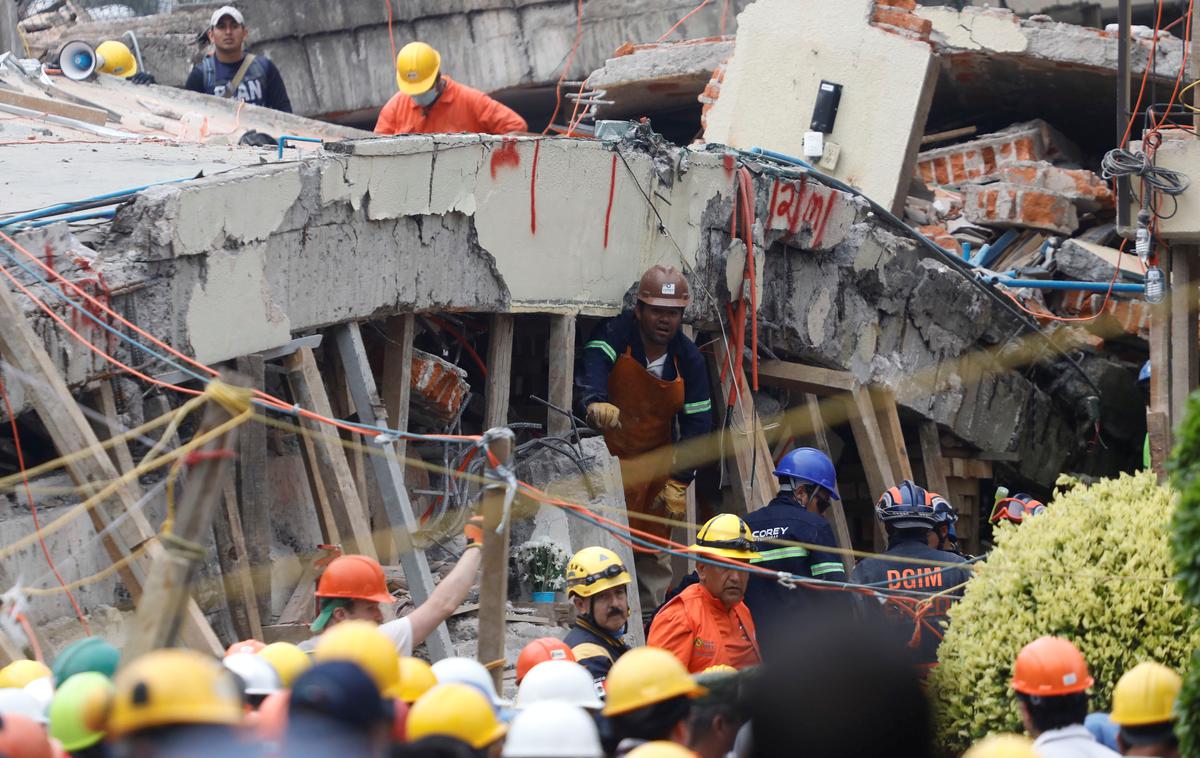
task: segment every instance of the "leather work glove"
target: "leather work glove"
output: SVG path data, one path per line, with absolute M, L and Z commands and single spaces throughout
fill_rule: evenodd
M 676 516 L 683 515 L 686 510 L 686 494 L 688 485 L 673 479 L 668 479 L 663 488 L 657 497 L 655 502 L 661 502 L 669 515 Z
M 468 545 L 477 545 L 482 546 L 484 541 L 483 516 L 473 516 L 464 526 L 463 533 L 466 538 Z
M 620 419 L 620 411 L 618 407 L 610 403 L 604 402 L 596 402 L 587 406 L 587 421 L 601 431 L 621 428 Z

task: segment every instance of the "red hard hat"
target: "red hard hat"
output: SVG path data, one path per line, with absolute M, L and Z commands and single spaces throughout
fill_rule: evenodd
M 266 645 L 261 641 L 256 639 L 248 639 L 232 643 L 225 651 L 225 657 L 238 653 L 245 653 L 256 654 L 262 650 Z
M 1044 636 L 1026 645 L 1017 656 L 1014 667 L 1012 686 L 1017 692 L 1034 696 L 1058 696 L 1084 692 L 1094 683 L 1082 654 L 1071 642 L 1063 638 Z
M 384 574 L 381 566 L 375 559 L 361 555 L 343 555 L 330 562 L 318 581 L 316 598 L 335 598 L 358 599 L 381 603 L 392 603 L 396 601 L 388 591 Z
M 690 294 L 687 280 L 681 272 L 673 267 L 657 265 L 647 270 L 640 279 L 638 287 L 637 300 L 648 305 L 657 306 L 685 308 L 690 302 Z
M 407 721 L 409 710 L 409 705 L 399 698 L 393 699 L 394 709 L 394 716 L 390 735 L 393 744 L 402 744 L 407 742 Z
M 521 682 L 530 669 L 542 662 L 553 660 L 563 660 L 572 661 L 576 660 L 570 647 L 560 640 L 552 637 L 544 637 L 533 640 L 523 647 L 519 654 L 516 665 L 516 677 L 517 685 Z
M 10 712 L 0 715 L 0 754 L 9 758 L 53 758 L 54 752 L 44 727 L 25 716 Z

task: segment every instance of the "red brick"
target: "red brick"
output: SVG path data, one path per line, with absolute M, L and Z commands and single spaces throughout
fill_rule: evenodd
M 1066 195 L 1037 188 L 1005 183 L 994 183 L 986 185 L 965 185 L 964 190 L 964 214 L 967 220 L 973 223 L 1004 227 L 1032 228 L 1067 234 L 1073 233 L 1078 227 L 1078 217 L 1074 203 Z
M 932 28 L 932 22 L 905 10 L 899 10 L 888 7 L 876 7 L 872 21 L 875 23 L 893 26 L 914 33 L 918 38 L 927 39 Z
M 945 226 L 937 225 L 929 225 L 917 227 L 917 231 L 938 245 L 945 249 L 955 253 L 961 255 L 962 251 L 961 243 L 954 237 L 950 234 Z
M 876 0 L 876 4 L 877 8 L 884 6 L 888 6 L 896 8 L 900 8 L 905 10 L 912 11 L 916 9 L 917 3 L 913 0 Z

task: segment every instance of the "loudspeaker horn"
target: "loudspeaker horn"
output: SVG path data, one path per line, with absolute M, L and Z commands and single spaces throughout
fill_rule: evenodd
M 78 39 L 67 43 L 60 51 L 59 57 L 60 67 L 67 78 L 78 81 L 86 79 L 94 73 L 98 63 L 95 49 L 89 44 Z

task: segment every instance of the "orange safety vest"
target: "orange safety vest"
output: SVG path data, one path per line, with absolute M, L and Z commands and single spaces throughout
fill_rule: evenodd
M 689 673 L 697 673 L 715 665 L 724 664 L 739 669 L 758 664 L 761 658 L 754 624 L 748 607 L 742 601 L 727 611 L 722 602 L 700 584 L 692 584 L 669 601 L 656 613 L 646 645 L 662 647 L 669 650 L 687 666 Z M 749 644 L 749 648 L 735 657 L 727 644 L 738 635 Z M 679 627 L 686 625 L 688 632 L 685 651 Z M 675 644 L 670 644 L 670 640 L 680 640 Z
M 670 381 L 658 379 L 633 357 L 628 347 L 624 354 L 618 358 L 609 374 L 607 389 L 610 402 L 620 410 L 620 428 L 603 433 L 609 451 L 620 459 L 627 511 L 667 517 L 665 507 L 654 508 L 655 500 L 668 479 L 673 458 L 672 421 L 684 406 L 685 385 L 677 370 L 675 379 Z M 663 537 L 671 536 L 668 524 L 635 518 L 630 526 Z

